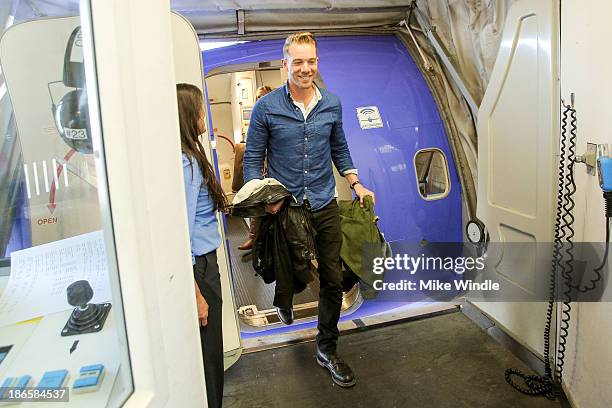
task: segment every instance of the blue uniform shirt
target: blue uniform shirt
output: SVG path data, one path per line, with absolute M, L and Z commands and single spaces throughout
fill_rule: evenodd
M 342 126 L 342 110 L 339 98 L 323 89 L 320 90 L 322 98 L 308 115 L 305 121 L 302 111 L 293 103 L 286 84 L 259 99 L 252 111 L 247 137 L 247 144 L 243 162 L 244 182 L 262 178 L 263 161 L 267 149 L 267 167 L 268 177 L 277 179 L 294 195 L 300 204 L 306 196 L 313 210 L 321 209 L 335 198 L 335 181 L 333 173 L 332 160 L 341 175 L 354 168 Z
M 209 194 L 207 186 L 203 184 L 204 178 L 196 160 L 192 158 L 192 166 L 186 154 L 183 154 L 183 167 L 187 209 L 190 240 L 191 241 L 192 263 L 195 264 L 195 256 L 199 256 L 208 253 L 217 249 L 222 241 L 218 230 L 218 224 L 213 202 Z

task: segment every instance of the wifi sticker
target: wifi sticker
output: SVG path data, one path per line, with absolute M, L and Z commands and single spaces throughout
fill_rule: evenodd
M 365 107 L 360 107 L 356 108 L 357 115 L 361 129 L 365 129 L 379 128 L 383 127 L 383 124 L 381 116 L 377 106 L 369 106 Z

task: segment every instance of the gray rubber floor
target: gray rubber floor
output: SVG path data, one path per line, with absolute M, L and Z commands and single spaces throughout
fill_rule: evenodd
M 350 389 L 343 389 L 333 384 L 327 371 L 316 364 L 314 342 L 244 355 L 226 373 L 224 407 L 332 407 L 336 408 L 347 407 L 417 407 L 455 408 L 460 407 L 561 407 L 560 403 L 541 397 L 532 397 L 521 394 L 510 387 L 504 380 L 504 369 L 511 367 L 529 371 L 527 367 L 461 313 L 453 313 L 346 335 L 340 338 L 339 351 L 356 373 L 358 384 Z

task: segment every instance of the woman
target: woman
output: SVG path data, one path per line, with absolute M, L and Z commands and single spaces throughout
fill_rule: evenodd
M 177 84 L 177 92 L 184 177 L 189 228 L 195 284 L 195 289 L 200 327 L 200 334 L 209 407 L 221 407 L 223 394 L 223 379 L 224 375 L 222 333 L 222 301 L 220 277 L 217 263 L 216 250 L 221 242 L 216 213 L 225 209 L 227 205 L 227 200 L 206 157 L 204 149 L 198 137 L 205 132 L 204 102 L 202 92 L 195 86 L 188 84 Z

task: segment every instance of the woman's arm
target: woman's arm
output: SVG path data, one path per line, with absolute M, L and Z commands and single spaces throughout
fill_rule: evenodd
M 184 184 L 185 190 L 189 233 L 190 239 L 190 244 L 193 244 L 192 239 L 194 231 L 197 201 L 200 191 L 202 185 L 203 179 L 196 160 L 191 157 L 191 164 L 188 157 L 184 153 L 182 158 L 183 162 Z M 192 253 L 192 264 L 195 264 L 195 259 Z
M 207 324 L 208 311 L 209 307 L 205 299 L 202 295 L 197 282 L 194 278 L 195 291 L 198 316 L 199 324 L 202 326 L 206 326 Z

